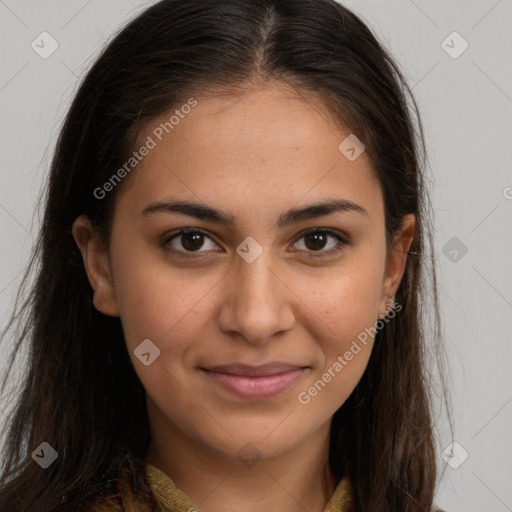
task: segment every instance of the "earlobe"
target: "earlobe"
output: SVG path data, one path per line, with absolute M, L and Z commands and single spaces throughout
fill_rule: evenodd
M 82 255 L 84 266 L 89 282 L 94 291 L 93 304 L 98 311 L 110 316 L 118 316 L 118 309 L 115 297 L 110 269 L 109 255 L 106 248 L 102 242 L 99 235 L 93 227 L 87 216 L 83 215 L 74 220 L 72 230 L 73 236 L 78 247 Z

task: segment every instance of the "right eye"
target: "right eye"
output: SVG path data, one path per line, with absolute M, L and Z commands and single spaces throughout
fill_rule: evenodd
M 199 257 L 193 253 L 198 253 L 200 254 L 209 251 L 199 251 L 203 246 L 206 239 L 210 240 L 214 246 L 218 246 L 213 241 L 211 237 L 205 232 L 196 228 L 184 228 L 171 233 L 167 236 L 162 244 L 166 250 L 183 257 Z

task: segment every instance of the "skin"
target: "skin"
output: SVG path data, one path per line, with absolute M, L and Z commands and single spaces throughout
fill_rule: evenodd
M 394 296 L 401 280 L 415 225 L 414 215 L 405 216 L 386 265 L 383 196 L 365 153 L 351 162 L 337 148 L 351 131 L 332 121 L 319 98 L 297 93 L 282 83 L 267 82 L 235 95 L 197 95 L 198 105 L 170 132 L 118 186 L 110 247 L 103 247 L 86 217 L 80 216 L 73 225 L 73 235 L 81 251 L 97 309 L 107 315 L 120 317 L 132 363 L 145 389 L 153 440 L 145 459 L 169 475 L 203 512 L 279 510 L 283 512 L 322 511 L 337 485 L 327 467 L 331 417 L 357 385 L 369 360 L 373 339 L 305 406 L 297 400 L 298 394 L 309 389 L 366 328 L 371 327 L 386 310 L 386 298 Z M 231 395 L 209 379 L 199 368 L 236 362 L 258 365 L 270 361 L 293 363 L 308 368 L 294 385 L 278 396 L 262 400 L 247 400 Z M 161 212 L 144 216 L 141 212 L 151 203 L 174 199 L 197 201 L 235 216 L 234 228 L 184 215 Z M 366 209 L 367 215 L 354 211 L 337 212 L 278 228 L 276 219 L 286 211 L 329 199 L 347 199 Z M 195 245 L 197 258 L 182 257 L 165 250 L 165 236 L 175 230 L 190 227 L 206 231 L 210 237 Z M 333 229 L 350 240 L 339 252 L 310 259 L 307 254 L 326 253 L 338 243 L 330 234 L 323 243 L 300 233 L 307 228 Z M 133 353 L 144 339 L 150 339 L 161 350 L 160 356 L 145 367 Z M 250 235 L 264 250 L 256 260 L 248 264 L 235 250 Z M 250 442 L 259 459 L 250 467 L 240 460 L 238 451 Z M 179 235 L 166 245 L 184 253 L 192 245 Z M 155 120 L 141 137 L 143 141 L 159 123 L 168 119 L 172 111 Z

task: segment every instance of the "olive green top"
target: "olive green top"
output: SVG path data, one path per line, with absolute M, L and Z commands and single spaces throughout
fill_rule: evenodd
M 104 503 L 90 506 L 86 512 L 202 512 L 184 492 L 176 486 L 173 480 L 163 472 L 151 464 L 146 463 L 146 471 L 147 479 L 157 502 L 157 507 L 156 511 L 150 509 L 136 498 L 133 495 L 126 487 L 122 487 L 121 493 L 122 509 L 116 504 Z M 343 478 L 337 486 L 334 493 L 325 507 L 324 512 L 352 512 L 352 498 L 350 486 L 347 478 Z

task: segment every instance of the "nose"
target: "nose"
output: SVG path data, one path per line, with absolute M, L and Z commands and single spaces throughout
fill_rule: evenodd
M 253 262 L 249 263 L 237 255 L 234 263 L 234 267 L 227 277 L 223 298 L 219 313 L 219 326 L 222 331 L 233 335 L 237 335 L 253 345 L 260 345 L 265 344 L 272 340 L 275 335 L 290 330 L 295 322 L 294 303 L 297 299 L 289 285 L 283 271 L 280 272 L 276 265 L 272 264 L 270 250 L 265 251 Z

